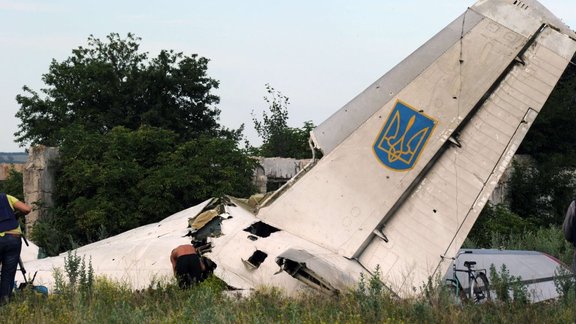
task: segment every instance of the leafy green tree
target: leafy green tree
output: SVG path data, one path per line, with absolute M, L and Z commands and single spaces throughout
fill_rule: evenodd
M 263 111 L 261 122 L 253 114 L 253 120 L 257 133 L 262 138 L 263 144 L 252 153 L 258 155 L 265 157 L 287 157 L 301 159 L 312 157 L 312 152 L 308 143 L 310 131 L 315 127 L 311 121 L 305 122 L 303 128 L 293 128 L 288 126 L 288 112 L 289 98 L 283 95 L 268 84 L 265 86 L 270 97 L 264 97 L 269 109 L 270 115 Z
M 158 221 L 169 215 L 194 205 L 210 197 L 228 194 L 239 196 L 247 196 L 253 193 L 251 179 L 255 161 L 239 148 L 236 140 L 224 137 L 201 137 L 182 143 L 176 143 L 177 134 L 172 131 L 148 126 L 144 126 L 134 131 L 121 126 L 116 127 L 106 134 L 90 132 L 79 126 L 68 129 L 60 148 L 61 156 L 59 172 L 57 176 L 55 207 L 49 217 L 40 220 L 34 227 L 33 236 L 37 244 L 45 248 L 48 254 L 54 254 L 73 247 L 77 244 L 81 245 L 105 238 L 145 224 Z
M 539 164 L 544 162 L 553 160 L 555 164 L 559 166 L 576 167 L 576 132 L 574 132 L 574 122 L 576 119 L 576 65 L 569 64 L 563 74 L 525 138 L 518 150 L 518 154 L 528 154 L 534 157 Z M 574 56 L 571 62 L 576 62 L 576 56 Z
M 140 211 L 148 217 L 147 221 L 160 219 L 166 215 L 198 203 L 210 197 L 228 195 L 240 197 L 246 197 L 254 193 L 252 178 L 256 161 L 248 156 L 245 151 L 239 149 L 237 143 L 230 139 L 202 137 L 196 140 L 189 141 L 176 147 L 174 151 L 161 155 L 157 165 L 151 169 L 147 177 L 138 183 L 138 191 L 146 193 L 139 200 Z M 158 204 L 158 197 L 162 197 L 163 205 Z M 162 211 L 162 206 L 167 209 Z
M 560 225 L 563 221 L 566 209 L 570 201 L 574 199 L 573 194 L 576 189 L 573 172 L 568 169 L 555 159 L 551 158 L 538 164 L 513 163 L 513 171 L 508 184 L 508 198 L 511 210 L 536 226 L 547 226 L 550 224 Z
M 542 204 L 546 202 L 540 199 L 542 190 L 538 180 L 540 177 L 539 172 L 535 165 L 528 163 L 518 163 L 517 161 L 513 161 L 512 165 L 513 169 L 508 185 L 507 197 L 510 203 L 510 209 L 516 214 L 524 218 L 534 218 L 546 207 Z
M 20 145 L 28 143 L 58 146 L 60 150 L 54 205 L 49 214 L 38 221 L 31 232 L 35 242 L 51 255 L 146 224 L 157 221 L 211 197 L 226 194 L 247 196 L 254 192 L 251 181 L 255 161 L 244 150 L 238 149 L 243 127 L 237 130 L 224 129 L 218 122 L 219 111 L 215 106 L 220 99 L 210 92 L 218 86 L 218 82 L 207 76 L 207 58 L 164 50 L 155 58 L 148 59 L 148 53 L 139 52 L 139 38 L 129 34 L 124 40 L 117 34 L 110 34 L 104 42 L 90 35 L 87 46 L 73 49 L 71 57 L 61 62 L 53 61 L 43 79 L 46 86 L 40 94 L 27 87 L 17 99 L 21 107 L 16 116 L 22 120 L 17 134 Z
M 104 42 L 90 35 L 87 46 L 73 49 L 72 56 L 61 62 L 52 61 L 47 72 L 42 78 L 47 87 L 40 90 L 41 94 L 24 85 L 24 93 L 15 98 L 21 107 L 16 116 L 22 121 L 16 134 L 19 144 L 42 144 L 56 147 L 64 140 L 63 130 L 80 123 L 87 130 L 105 134 L 118 125 L 134 130 L 143 125 L 169 129 L 175 132 L 182 142 L 203 134 L 216 135 L 219 129 L 218 118 L 220 111 L 212 106 L 219 102 L 219 98 L 210 92 L 219 86 L 217 82 L 206 75 L 208 59 L 196 55 L 186 56 L 182 53 L 164 50 L 155 58 L 148 60 L 148 53 L 139 51 L 139 38 L 129 33 L 124 40 L 117 34 L 111 33 Z
M 576 186 L 576 178 L 573 171 L 576 167 L 576 133 L 573 125 L 576 118 L 576 65 L 569 64 L 544 106 L 518 150 L 519 154 L 529 155 L 534 159 L 534 163 L 530 165 L 515 164 L 508 191 L 511 211 L 530 221 L 533 225 L 540 226 L 551 224 L 561 224 L 568 204 L 574 197 Z
M 499 248 L 493 246 L 492 241 L 493 237 L 507 237 L 520 235 L 526 231 L 534 229 L 536 226 L 529 221 L 512 212 L 509 207 L 503 204 L 492 205 L 489 202 L 484 208 L 476 223 L 474 225 L 468 237 L 473 243 L 473 247 L 478 248 Z

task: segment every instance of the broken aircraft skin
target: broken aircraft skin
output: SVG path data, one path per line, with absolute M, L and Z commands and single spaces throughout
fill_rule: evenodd
M 144 287 L 155 278 L 172 275 L 168 257 L 173 246 L 192 241 L 217 264 L 216 275 L 233 288 L 252 289 L 262 286 L 280 287 L 290 294 L 312 289 L 333 293 L 356 286 L 362 276 L 372 276 L 378 268 L 382 282 L 399 297 L 414 295 L 430 277 L 442 277 L 448 269 L 506 167 L 576 50 L 576 34 L 535 0 L 480 0 L 431 39 L 311 132 L 311 143 L 325 155 L 306 167 L 292 180 L 253 208 L 241 201 L 231 198 L 212 200 L 176 214 L 157 224 L 151 224 L 77 250 L 78 255 L 91 255 L 96 273 L 126 279 L 136 288 Z M 28 272 L 40 271 L 38 278 L 50 282 L 48 265 L 62 266 L 61 256 L 27 263 Z M 186 237 L 188 217 L 192 229 Z

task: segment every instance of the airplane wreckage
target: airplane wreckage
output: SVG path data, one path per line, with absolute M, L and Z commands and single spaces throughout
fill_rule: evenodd
M 442 277 L 450 268 L 471 228 L 525 135 L 576 51 L 576 34 L 536 0 L 481 0 L 311 132 L 311 145 L 323 152 L 323 157 L 310 163 L 288 183 L 259 202 L 228 197 L 211 199 L 162 220 L 77 249 L 77 255 L 91 260 L 95 274 L 128 284 L 135 289 L 147 288 L 154 280 L 173 277 L 168 255 L 176 245 L 195 242 L 217 266 L 214 274 L 235 289 L 249 290 L 262 286 L 280 287 L 290 295 L 310 288 L 332 293 L 356 286 L 362 276 L 373 276 L 377 270 L 382 281 L 392 292 L 401 297 L 411 296 L 431 277 Z M 53 270 L 64 266 L 65 253 L 56 257 L 25 261 L 27 273 L 36 273 L 36 284 L 53 287 Z

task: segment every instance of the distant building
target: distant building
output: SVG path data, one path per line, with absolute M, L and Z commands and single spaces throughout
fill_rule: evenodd
M 23 152 L 11 153 L 0 152 L 0 181 L 6 180 L 9 174 L 11 169 L 13 169 L 19 172 L 22 172 L 27 161 L 28 157 L 28 153 Z
M 16 164 L 0 163 L 0 181 L 3 181 L 7 179 L 10 173 L 10 170 L 14 169 L 15 171 L 22 172 L 24 168 L 25 164 Z
M 28 157 L 28 153 L 24 152 L 0 152 L 0 163 L 13 164 L 25 164 L 27 161 Z
M 308 164 L 313 160 L 307 159 L 299 159 L 275 157 L 271 158 L 257 157 L 258 165 L 255 171 L 253 181 L 257 188 L 258 192 L 264 193 L 276 190 L 292 178 Z

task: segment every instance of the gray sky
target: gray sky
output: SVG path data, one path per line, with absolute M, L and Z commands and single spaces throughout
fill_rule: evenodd
M 85 45 L 90 34 L 102 39 L 114 31 L 124 37 L 129 31 L 142 38 L 140 48 L 154 57 L 162 49 L 172 49 L 188 55 L 196 54 L 210 59 L 208 76 L 220 81 L 220 88 L 214 93 L 220 96 L 221 124 L 231 128 L 245 124 L 245 134 L 252 144 L 260 143 L 253 128 L 251 112 L 259 116 L 268 107 L 264 100 L 266 82 L 290 98 L 289 113 L 289 126 L 301 127 L 308 119 L 318 125 L 473 4 L 474 0 L 416 0 L 392 1 L 362 0 L 270 1 L 256 0 L 234 1 L 223 0 L 203 1 L 150 1 L 116 0 L 86 1 L 54 0 L 36 1 L 20 0 L 8 1 L 0 0 L 0 106 L 3 116 L 0 120 L 0 152 L 24 151 L 13 140 L 20 121 L 14 117 L 19 108 L 15 98 L 25 84 L 38 92 L 43 86 L 41 79 L 52 59 L 62 61 L 70 56 L 72 49 Z M 576 30 L 576 0 L 541 0 L 540 2 Z

